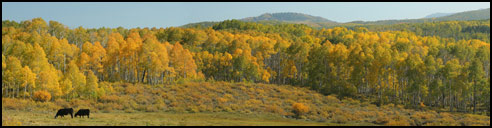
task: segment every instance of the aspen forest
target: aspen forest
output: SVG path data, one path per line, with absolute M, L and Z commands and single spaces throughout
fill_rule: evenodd
M 103 114 L 120 113 L 140 114 L 146 112 L 168 112 L 192 114 L 200 114 L 208 112 L 226 112 L 243 114 L 268 113 L 287 120 L 300 120 L 341 125 L 481 125 L 490 126 L 490 20 L 446 21 L 384 25 L 349 24 L 323 28 L 316 28 L 303 24 L 266 24 L 236 20 L 225 20 L 209 26 L 133 28 L 91 28 L 77 27 L 72 29 L 57 21 L 47 21 L 42 18 L 20 21 L 2 20 L 2 110 L 31 111 L 45 112 L 50 121 L 57 110 L 66 107 L 91 108 L 91 119 L 103 118 Z M 2 111 L 2 125 L 40 125 L 26 123 L 23 119 L 6 117 Z M 151 122 L 146 125 L 183 125 L 171 121 L 165 124 Z M 198 125 L 191 121 L 187 119 L 189 125 Z M 85 125 L 73 123 L 67 125 Z M 190 115 L 196 119 L 200 116 Z M 65 117 L 67 121 L 73 120 Z

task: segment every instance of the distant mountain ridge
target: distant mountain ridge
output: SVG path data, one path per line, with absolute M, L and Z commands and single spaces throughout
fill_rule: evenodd
M 490 19 L 490 8 L 482 9 L 462 12 L 454 13 L 435 13 L 427 16 L 423 18 L 415 19 L 384 20 L 374 21 L 353 21 L 344 23 L 340 23 L 317 16 L 310 15 L 301 13 L 290 12 L 272 13 L 265 13 L 259 16 L 253 17 L 249 17 L 237 20 L 247 22 L 255 22 L 263 24 L 275 24 L 286 23 L 305 24 L 312 27 L 319 28 L 327 28 L 336 26 L 357 25 L 386 25 L 404 23 L 420 23 L 442 21 L 450 21 L 454 20 L 458 21 L 475 20 L 485 20 Z M 182 27 L 209 27 L 221 22 L 200 22 L 196 23 L 192 23 L 181 26 Z
M 337 22 L 326 19 L 322 17 L 309 15 L 301 13 L 289 12 L 283 12 L 279 13 L 265 13 L 259 16 L 253 17 L 249 17 L 241 19 L 237 19 L 245 22 L 255 22 L 263 24 L 279 24 L 286 23 L 305 24 L 314 27 L 320 27 L 330 25 L 338 24 Z M 181 26 L 187 28 L 192 27 L 210 27 L 219 22 L 199 22 L 197 23 L 193 23 Z
M 448 16 L 456 13 L 435 13 L 428 15 L 423 18 L 436 18 L 446 16 Z
M 436 18 L 437 21 L 442 21 L 457 20 L 461 20 L 459 21 L 466 20 L 481 20 L 490 19 L 490 8 L 486 8 L 488 9 L 483 9 L 468 11 L 463 12 L 455 13 L 451 15 L 442 17 Z
M 254 22 L 268 20 L 292 22 L 328 22 L 335 23 L 337 22 L 326 19 L 322 17 L 309 15 L 301 13 L 287 12 L 282 12 L 280 13 L 266 13 L 256 17 L 249 17 L 241 19 L 240 18 L 241 21 Z
M 359 24 L 369 24 L 380 25 L 389 24 L 408 23 L 422 23 L 426 22 L 443 21 L 449 21 L 454 20 L 458 21 L 473 20 L 483 20 L 490 19 L 490 8 L 486 8 L 488 9 L 483 9 L 468 11 L 463 12 L 455 13 L 451 15 L 439 17 L 429 18 L 412 19 L 394 20 L 389 20 L 369 21 L 354 21 L 348 23 Z

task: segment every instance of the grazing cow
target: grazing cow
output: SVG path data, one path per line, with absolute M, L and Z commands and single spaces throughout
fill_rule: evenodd
M 59 116 L 64 117 L 62 116 L 66 115 L 70 114 L 73 119 L 73 109 L 71 108 L 62 108 L 64 109 L 59 109 L 57 113 L 56 114 L 55 119 Z
M 89 117 L 90 110 L 88 109 L 80 109 L 75 115 L 76 118 L 77 116 L 81 117 L 85 115 L 87 115 L 88 119 Z

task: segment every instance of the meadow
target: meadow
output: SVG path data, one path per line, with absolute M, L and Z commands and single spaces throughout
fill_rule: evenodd
M 260 126 L 324 126 L 329 125 L 333 126 L 342 125 L 375 125 L 368 123 L 340 124 L 323 122 L 309 121 L 283 118 L 282 116 L 270 114 L 243 114 L 223 112 L 215 113 L 186 113 L 164 112 L 147 112 L 127 113 L 123 112 L 103 113 L 92 113 L 91 118 L 81 118 L 79 117 L 71 119 L 69 115 L 61 118 L 54 119 L 53 116 L 55 112 L 41 111 L 32 111 L 2 110 L 2 121 L 3 125 L 15 125 L 42 126 Z
M 305 88 L 286 85 L 279 85 L 243 83 L 213 82 L 190 82 L 174 85 L 153 86 L 142 84 L 120 83 L 107 83 L 114 87 L 113 93 L 95 100 L 85 99 L 75 99 L 68 101 L 61 99 L 46 102 L 15 98 L 2 98 L 2 125 L 23 125 L 34 126 L 43 125 L 58 126 L 69 125 L 98 126 L 131 125 L 139 126 L 184 125 L 257 125 L 275 126 L 292 125 L 327 125 L 331 126 L 344 125 L 362 125 L 366 126 L 377 125 L 430 126 L 486 126 L 490 125 L 490 116 L 475 114 L 467 114 L 455 112 L 435 111 L 425 106 L 418 108 L 408 108 L 404 106 L 391 104 L 380 106 L 375 105 L 361 99 L 344 98 L 338 99 L 336 95 L 325 96 Z M 71 119 L 69 115 L 58 119 L 54 119 L 57 110 L 65 107 L 71 107 L 75 110 L 90 108 L 91 112 L 90 118 L 83 118 Z

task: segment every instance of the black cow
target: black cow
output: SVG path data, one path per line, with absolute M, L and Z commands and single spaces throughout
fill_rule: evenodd
M 73 109 L 71 108 L 65 108 L 58 110 L 58 112 L 56 114 L 55 119 L 59 116 L 64 117 L 62 116 L 66 115 L 70 114 L 73 119 Z
M 76 118 L 77 116 L 81 117 L 85 115 L 87 115 L 88 119 L 89 117 L 90 110 L 88 109 L 80 109 L 75 115 Z

